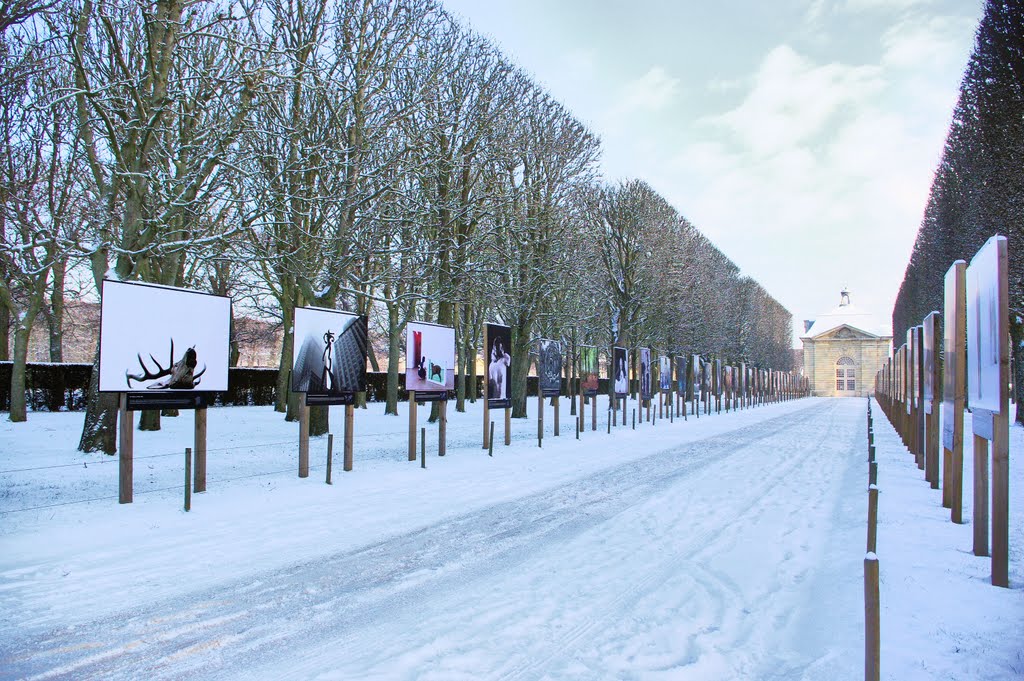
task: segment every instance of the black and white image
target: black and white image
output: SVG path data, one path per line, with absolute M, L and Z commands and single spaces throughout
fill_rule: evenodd
M 488 323 L 486 327 L 487 346 L 486 350 L 487 366 L 487 396 L 489 408 L 507 408 L 511 407 L 510 390 L 511 364 L 512 355 L 510 327 Z
M 560 344 L 553 340 L 541 339 L 539 343 L 538 354 L 538 377 L 541 394 L 546 397 L 556 397 L 560 395 L 562 367 L 562 357 Z
M 197 391 L 225 391 L 228 387 L 228 366 L 231 306 L 230 298 L 179 288 L 105 280 L 102 285 L 100 340 L 99 390 L 105 392 L 162 391 L 174 392 Z
M 330 309 L 306 307 L 295 309 L 293 357 L 291 388 L 293 392 L 306 393 L 307 399 L 314 398 L 349 397 L 366 389 L 366 367 L 367 321 L 365 316 Z
M 640 374 L 639 378 L 640 384 L 640 393 L 641 399 L 648 400 L 652 398 L 652 379 L 651 354 L 649 348 L 639 348 Z
M 678 395 L 683 397 L 683 399 L 690 399 L 688 390 L 690 383 L 688 379 L 688 368 L 689 364 L 685 356 L 677 356 L 674 361 L 675 367 L 675 373 Z
M 616 397 L 623 397 L 627 395 L 629 390 L 628 368 L 625 348 L 618 347 L 614 347 L 612 362 L 610 369 L 610 377 L 613 382 L 613 389 Z
M 433 392 L 455 390 L 455 328 L 420 322 L 409 322 L 406 331 L 406 389 L 410 391 L 423 392 Z
M 967 369 L 966 376 L 968 405 L 999 414 L 1001 408 L 999 355 L 1001 343 L 1006 341 L 999 338 L 999 281 L 1000 275 L 999 240 L 1006 237 L 991 237 L 972 259 L 966 273 L 967 337 Z

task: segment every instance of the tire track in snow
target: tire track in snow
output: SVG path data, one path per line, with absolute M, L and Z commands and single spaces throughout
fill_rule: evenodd
M 726 576 L 709 571 L 701 562 L 703 556 L 714 554 L 719 546 L 730 537 L 728 528 L 743 526 L 742 521 L 761 512 L 773 499 L 772 492 L 790 479 L 794 471 L 800 468 L 809 467 L 829 449 L 823 445 L 832 439 L 836 427 L 830 418 L 827 430 L 816 432 L 816 439 L 791 452 L 784 465 L 775 467 L 770 474 L 740 493 L 741 502 L 730 500 L 736 507 L 727 517 L 713 516 L 711 524 L 692 536 L 686 544 L 679 547 L 620 594 L 602 605 L 596 615 L 592 614 L 564 634 L 549 641 L 542 650 L 532 650 L 523 663 L 502 672 L 497 678 L 506 679 L 536 678 L 543 675 L 543 671 L 559 667 L 555 662 L 567 660 L 592 631 L 628 614 L 639 600 L 650 591 L 683 571 L 688 571 L 694 586 L 703 591 L 714 606 L 718 606 L 711 626 L 714 631 L 738 630 L 742 635 L 729 643 L 740 648 L 749 637 L 749 626 L 726 627 L 725 617 L 730 611 L 724 605 L 726 597 L 743 604 L 742 611 L 747 611 L 746 599 L 737 585 Z M 774 435 L 738 446 L 731 456 L 739 458 L 741 449 L 754 448 Z M 693 656 L 696 642 L 691 636 L 688 657 Z M 834 411 L 835 403 L 831 403 L 829 411 Z M 810 453 L 819 457 L 807 457 Z
M 568 540 L 663 491 L 690 474 L 801 423 L 817 418 L 826 405 L 816 406 L 668 450 L 533 495 L 447 520 L 424 530 L 395 537 L 368 546 L 241 580 L 233 586 L 207 590 L 187 598 L 164 602 L 74 628 L 28 633 L 0 645 L 1 674 L 17 676 L 163 677 L 178 676 L 202 665 L 204 675 L 233 674 L 281 653 L 278 646 L 310 646 L 328 642 L 340 656 L 364 637 L 364 632 L 451 589 L 524 564 L 536 552 Z M 616 601 L 634 602 L 670 568 L 661 566 Z M 220 641 L 232 644 L 219 649 L 216 659 L 196 659 L 189 651 L 202 651 Z M 217 599 L 223 606 L 206 614 L 204 605 Z M 177 626 L 168 632 L 161 619 L 171 617 Z M 593 625 L 573 637 L 578 641 Z M 80 650 L 87 649 L 92 653 L 83 658 Z

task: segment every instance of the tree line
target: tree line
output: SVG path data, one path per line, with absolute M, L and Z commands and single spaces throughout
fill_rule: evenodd
M 892 319 L 895 348 L 902 344 L 907 329 L 918 324 L 930 311 L 943 309 L 944 274 L 956 259 L 969 260 L 993 234 L 1003 234 L 1009 239 L 1009 280 L 1011 345 L 1014 370 L 1015 401 L 1019 404 L 1024 396 L 1024 260 L 1017 253 L 1017 246 L 1024 237 L 1024 3 L 1020 0 L 988 0 L 976 34 L 976 43 L 962 80 L 959 98 L 907 269 L 894 307 Z M 1024 410 L 1020 410 L 1017 418 L 1024 423 Z
M 484 321 L 507 323 L 517 349 L 543 337 L 563 340 L 570 351 L 580 344 L 650 346 L 671 353 L 700 353 L 777 369 L 790 369 L 791 315 L 641 179 L 609 183 L 599 177 L 600 139 L 486 39 L 462 26 L 432 0 L 224 0 L 199 3 L 182 0 L 0 0 L 0 124 L 5 145 L 0 180 L 2 239 L 0 243 L 0 352 L 13 346 L 12 397 L 23 384 L 28 333 L 41 319 L 49 325 L 53 361 L 60 361 L 63 301 L 112 277 L 199 289 L 233 297 L 237 309 L 279 320 L 284 330 L 276 408 L 294 419 L 298 400 L 287 389 L 295 308 L 311 304 L 369 315 L 372 336 L 387 340 L 386 352 L 369 351 L 371 368 L 389 373 L 387 411 L 397 413 L 398 369 L 406 322 L 419 319 L 456 327 L 458 410 L 469 398 Z M 97 393 L 94 379 L 80 449 L 114 451 L 116 400 Z M 518 352 L 511 371 L 514 415 L 525 415 L 529 353 Z M 159 413 L 145 413 L 141 427 L 159 427 Z M 11 420 L 25 420 L 25 406 L 12 403 Z

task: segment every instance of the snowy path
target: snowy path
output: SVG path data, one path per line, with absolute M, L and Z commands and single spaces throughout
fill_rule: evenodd
M 865 401 L 830 400 L 699 441 L 686 443 L 528 495 L 495 503 L 372 544 L 314 558 L 286 568 L 232 576 L 236 580 L 65 627 L 26 626 L 0 644 L 0 676 L 95 678 L 247 677 L 252 678 L 801 678 L 858 678 L 861 664 L 860 583 L 863 525 L 861 499 Z

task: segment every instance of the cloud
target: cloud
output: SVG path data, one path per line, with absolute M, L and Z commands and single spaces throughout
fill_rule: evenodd
M 625 84 L 617 109 L 620 113 L 631 112 L 642 112 L 655 113 L 666 109 L 673 101 L 678 91 L 679 79 L 672 76 L 661 66 L 654 66 L 640 77 Z
M 839 116 L 846 115 L 851 107 L 857 107 L 879 92 L 885 85 L 881 70 L 874 66 L 851 66 L 840 64 L 817 65 L 784 44 L 773 49 L 763 60 L 756 75 L 753 89 L 739 106 L 719 116 L 705 119 L 707 123 L 727 129 L 738 143 L 758 154 L 770 154 L 797 144 L 806 143 L 818 136 Z

